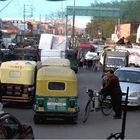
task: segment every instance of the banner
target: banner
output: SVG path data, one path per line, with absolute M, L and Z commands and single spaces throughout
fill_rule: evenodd
M 121 38 L 124 37 L 125 39 L 129 39 L 128 38 L 130 35 L 130 28 L 131 30 L 130 24 L 119 24 L 115 25 L 115 28 L 113 40 L 116 42 Z

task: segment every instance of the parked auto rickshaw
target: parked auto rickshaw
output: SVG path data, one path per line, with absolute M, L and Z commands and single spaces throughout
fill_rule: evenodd
M 3 102 L 14 103 L 25 103 L 25 105 L 32 105 L 34 100 L 35 89 L 35 85 L 36 67 L 36 62 L 34 61 L 8 61 L 2 63 L 0 68 L 1 74 L 1 88 L 2 100 Z
M 75 72 L 71 69 L 67 67 L 53 66 L 45 66 L 47 67 L 42 67 L 38 70 L 37 74 L 36 83 L 36 92 L 34 108 L 35 113 L 34 116 L 34 121 L 37 125 L 37 123 L 41 123 L 43 120 L 52 119 L 68 120 L 71 122 L 72 122 L 76 123 L 78 116 L 78 112 L 77 91 L 77 78 Z
M 66 51 L 66 58 L 70 60 L 71 69 L 75 71 L 76 74 L 78 72 L 78 68 L 77 57 L 77 51 L 73 49 L 70 49 Z

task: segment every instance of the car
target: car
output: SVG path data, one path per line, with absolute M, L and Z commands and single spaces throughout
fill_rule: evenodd
M 34 139 L 34 136 L 32 127 L 28 125 L 22 124 L 11 114 L 10 113 L 6 113 L 2 111 L 0 111 L 0 139 Z
M 119 78 L 119 80 L 122 92 L 125 93 L 127 92 L 127 87 L 129 87 L 128 96 L 128 103 L 127 105 L 131 107 L 139 107 L 140 105 L 140 68 L 134 67 L 124 67 L 117 69 L 114 74 Z M 125 101 L 125 96 L 122 96 L 122 101 Z

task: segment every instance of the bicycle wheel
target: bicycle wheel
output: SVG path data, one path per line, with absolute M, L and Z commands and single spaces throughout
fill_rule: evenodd
M 102 99 L 101 104 L 101 112 L 104 113 L 102 114 L 106 116 L 111 114 L 111 113 L 113 109 L 110 98 L 110 96 L 106 96 L 106 97 Z
M 89 100 L 86 105 L 84 113 L 84 117 L 83 122 L 84 123 L 87 121 L 89 114 L 91 110 L 91 101 Z

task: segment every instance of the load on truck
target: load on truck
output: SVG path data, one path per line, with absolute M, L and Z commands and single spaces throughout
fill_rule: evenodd
M 104 54 L 103 69 L 103 71 L 107 71 L 106 70 L 111 68 L 111 69 L 115 70 L 121 67 L 125 67 L 128 66 L 129 59 L 129 55 L 128 51 L 116 50 L 112 50 L 114 51 L 106 51 Z
M 134 46 L 131 48 L 130 48 L 126 46 L 120 46 L 118 47 L 117 45 L 117 49 L 121 49 L 122 50 L 130 52 L 129 53 L 129 63 L 128 61 L 129 65 L 129 66 L 140 67 L 140 50 L 139 46 Z
M 39 45 L 39 49 L 41 49 L 41 62 L 44 62 L 46 59 L 51 58 L 65 58 L 66 42 L 66 36 L 62 36 L 58 35 L 48 34 L 44 33 L 43 35 L 42 33 L 40 38 Z

